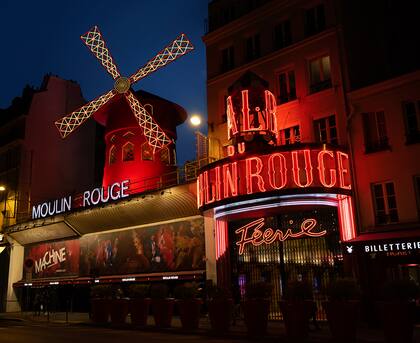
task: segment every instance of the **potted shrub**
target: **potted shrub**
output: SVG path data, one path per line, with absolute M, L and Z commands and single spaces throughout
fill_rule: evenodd
M 110 285 L 96 285 L 91 287 L 91 317 L 93 322 L 98 323 L 107 323 L 110 312 L 110 305 L 112 294 L 112 289 Z
M 313 300 L 312 289 L 311 285 L 305 282 L 298 281 L 288 283 L 282 300 L 279 304 L 282 313 L 288 339 L 295 342 L 303 342 L 307 339 L 309 328 L 309 321 L 310 317 L 315 315 L 316 310 L 316 306 Z
M 245 324 L 247 328 L 248 335 L 253 336 L 260 336 L 265 334 L 267 330 L 268 317 L 269 311 L 269 298 L 271 294 L 271 285 L 264 282 L 259 282 L 259 283 L 247 285 L 245 297 L 245 300 L 243 304 L 244 318 Z
M 124 295 L 124 293 L 121 288 L 115 288 L 113 291 L 110 310 L 111 321 L 113 325 L 114 324 L 121 325 L 125 323 L 129 310 L 129 303 L 128 299 Z
M 129 305 L 131 316 L 131 323 L 136 326 L 147 326 L 147 321 L 151 299 L 148 297 L 149 293 L 150 286 L 146 284 L 135 284 L 129 286 L 128 292 L 130 300 L 130 307 Z
M 405 343 L 412 342 L 413 336 L 413 328 L 415 320 L 415 300 L 419 294 L 419 288 L 413 281 L 405 280 L 394 280 L 384 284 L 383 292 L 384 300 L 380 306 L 382 317 L 386 342 L 391 343 Z
M 189 330 L 197 329 L 199 324 L 200 315 L 200 311 L 202 300 L 197 298 L 198 289 L 196 283 L 185 283 L 185 284 L 177 286 L 174 291 L 175 296 L 179 310 L 180 317 L 183 328 Z
M 346 343 L 355 342 L 356 340 L 357 327 L 360 307 L 360 290 L 355 280 L 350 278 L 339 278 L 333 281 L 332 281 L 328 289 L 328 301 L 323 303 L 323 306 L 326 312 L 329 325 L 334 341 Z
M 154 320 L 157 327 L 164 328 L 171 326 L 172 316 L 173 316 L 174 300 L 173 298 L 168 298 L 169 289 L 166 284 L 155 284 L 150 287 L 150 292 L 152 300 L 152 307 Z
M 208 307 L 210 322 L 212 330 L 219 334 L 222 334 L 228 332 L 230 328 L 230 324 L 232 316 L 233 301 L 231 295 L 229 291 L 218 287 L 213 284 L 208 291 L 209 300 Z

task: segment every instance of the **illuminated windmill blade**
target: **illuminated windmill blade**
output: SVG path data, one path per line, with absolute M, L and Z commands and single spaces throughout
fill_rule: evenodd
M 88 103 L 82 107 L 68 115 L 55 122 L 55 124 L 59 131 L 62 138 L 66 137 L 82 124 L 93 114 L 101 107 L 117 94 L 117 93 L 114 89 L 103 95 Z
M 107 47 L 100 31 L 96 25 L 93 28 L 80 37 L 83 41 L 104 67 L 113 78 L 114 80 L 120 77 L 120 74 Z
M 171 43 L 167 46 L 152 59 L 143 67 L 133 74 L 129 79 L 131 84 L 133 84 L 156 70 L 168 64 L 178 58 L 193 50 L 194 48 L 190 41 L 187 38 L 185 34 L 181 34 Z
M 143 132 L 150 146 L 153 147 L 153 151 L 160 149 L 167 145 L 171 143 L 172 141 L 153 119 L 153 118 L 147 111 L 140 103 L 131 91 L 125 93 L 126 98 L 134 114 L 137 119 L 140 126 L 143 130 Z

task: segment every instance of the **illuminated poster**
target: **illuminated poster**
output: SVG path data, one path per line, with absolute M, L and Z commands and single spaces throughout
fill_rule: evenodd
M 202 218 L 128 230 L 116 231 L 108 233 L 101 233 L 85 236 L 80 239 L 80 276 L 86 276 L 111 275 L 145 273 L 172 272 L 205 269 L 204 223 Z
M 79 240 L 67 240 L 69 241 L 64 241 L 40 244 L 35 246 L 25 247 L 25 260 L 29 259 L 33 260 L 32 277 L 33 279 L 42 278 L 68 276 L 74 276 L 78 275 L 79 269 Z

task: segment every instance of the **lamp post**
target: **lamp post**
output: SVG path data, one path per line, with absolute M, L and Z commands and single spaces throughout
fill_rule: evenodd
M 7 187 L 3 185 L 0 185 L 0 193 L 3 194 L 4 202 L 3 208 L 1 212 L 2 214 L 2 227 L 6 226 L 5 225 L 6 218 L 7 200 L 8 193 L 7 191 Z
M 202 117 L 198 114 L 192 114 L 189 120 L 190 124 L 198 130 L 195 131 L 196 143 L 196 155 L 197 167 L 199 168 L 204 165 L 208 163 L 209 151 L 209 138 L 198 129 L 202 123 Z

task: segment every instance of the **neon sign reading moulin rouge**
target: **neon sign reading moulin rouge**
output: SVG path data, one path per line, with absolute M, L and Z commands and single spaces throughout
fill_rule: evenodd
M 129 180 L 126 180 L 121 182 L 117 182 L 106 188 L 97 188 L 83 192 L 82 202 L 80 207 L 86 207 L 99 204 L 104 204 L 112 200 L 112 201 L 127 197 L 130 195 L 127 193 Z M 66 212 L 72 210 L 72 197 L 69 196 L 64 198 L 36 205 L 32 207 L 32 219 L 44 218 L 50 216 Z
M 327 188 L 335 188 L 346 190 L 351 190 L 349 170 L 349 155 L 339 150 L 335 151 L 318 148 L 290 151 L 281 151 L 263 155 L 241 158 L 240 154 L 235 162 L 223 161 L 204 171 L 197 178 L 197 202 L 199 207 L 241 195 L 247 195 L 291 188 L 308 188 L 312 187 Z
M 301 224 L 299 232 L 294 232 L 289 228 L 284 232 L 278 229 L 267 228 L 263 231 L 261 231 L 265 224 L 265 218 L 260 218 L 249 223 L 236 230 L 235 233 L 241 235 L 240 240 L 236 244 L 239 248 L 239 255 L 242 255 L 247 244 L 251 244 L 254 246 L 259 246 L 263 244 L 268 245 L 280 240 L 282 242 L 290 238 L 298 238 L 303 236 L 314 237 L 320 237 L 326 235 L 326 230 L 318 232 L 313 231 L 317 224 L 316 218 L 305 219 Z M 250 229 L 254 232 L 249 233 Z

